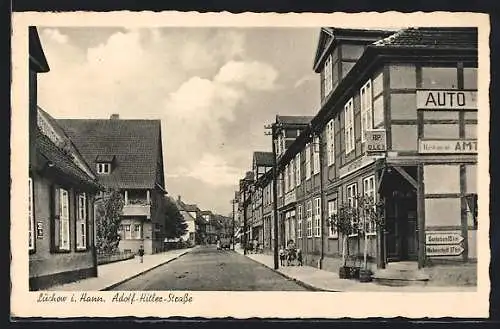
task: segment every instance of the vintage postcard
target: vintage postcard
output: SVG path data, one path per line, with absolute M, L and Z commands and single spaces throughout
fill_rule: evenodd
M 13 13 L 11 248 L 12 317 L 167 317 L 250 318 L 488 317 L 489 301 L 489 92 L 489 16 L 471 13 L 370 13 L 296 14 L 140 12 Z

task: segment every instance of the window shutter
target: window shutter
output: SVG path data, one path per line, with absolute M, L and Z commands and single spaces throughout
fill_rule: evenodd
M 52 225 L 51 234 L 51 243 L 52 251 L 55 251 L 59 249 L 60 241 L 60 211 L 61 213 L 60 204 L 60 191 L 58 187 L 52 185 L 51 198 L 51 221 Z

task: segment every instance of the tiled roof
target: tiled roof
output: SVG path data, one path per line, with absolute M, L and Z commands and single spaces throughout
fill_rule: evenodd
M 114 120 L 90 119 L 59 119 L 58 122 L 70 137 L 88 163 L 95 166 L 96 159 L 101 156 L 109 157 L 115 155 L 115 165 L 110 174 L 99 175 L 100 182 L 109 187 L 135 189 L 155 188 L 158 155 L 161 151 L 160 144 L 160 120 L 126 120 L 118 119 Z
M 69 154 L 58 147 L 46 136 L 37 129 L 35 143 L 38 156 L 45 158 L 45 160 L 51 163 L 55 169 L 59 170 L 62 173 L 69 176 L 73 179 L 80 181 L 81 183 L 90 185 L 94 187 L 99 187 L 99 184 L 91 177 L 76 165 Z
M 478 41 L 477 28 L 427 28 L 422 28 L 411 28 L 403 29 L 385 38 L 373 43 L 373 46 L 378 47 L 426 48 L 463 48 L 468 49 L 477 48 Z
M 276 117 L 278 122 L 280 122 L 286 124 L 308 124 L 314 116 L 293 116 L 281 115 L 277 115 Z
M 266 166 L 268 167 L 273 166 L 273 153 L 271 152 L 263 152 L 257 151 L 255 152 L 254 153 L 254 162 L 255 162 L 257 166 Z

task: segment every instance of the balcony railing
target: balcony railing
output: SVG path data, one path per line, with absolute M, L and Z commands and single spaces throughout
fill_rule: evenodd
M 146 216 L 149 220 L 151 216 L 151 207 L 149 203 L 148 204 L 146 200 L 128 200 L 128 203 L 123 206 L 123 210 L 122 212 L 124 216 Z

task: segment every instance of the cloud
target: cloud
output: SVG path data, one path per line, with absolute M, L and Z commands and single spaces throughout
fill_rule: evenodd
M 316 76 L 311 75 L 307 75 L 302 77 L 294 83 L 294 88 L 297 88 L 303 85 L 308 82 L 313 81 L 314 81 L 315 77 Z
M 47 28 L 43 30 L 43 35 L 47 38 L 57 43 L 64 44 L 68 42 L 68 36 L 61 33 L 58 29 L 52 28 Z
M 213 154 L 207 154 L 206 152 L 198 163 L 190 169 L 183 169 L 178 172 L 183 176 L 190 177 L 200 180 L 205 183 L 215 186 L 233 186 L 243 174 L 242 169 L 229 166 L 225 160 L 221 157 Z
M 233 83 L 236 84 L 240 84 L 250 89 L 257 90 L 270 90 L 276 88 L 275 83 L 279 73 L 269 64 L 255 61 L 248 62 L 240 61 L 231 61 L 222 66 L 214 80 L 221 83 L 229 84 Z

